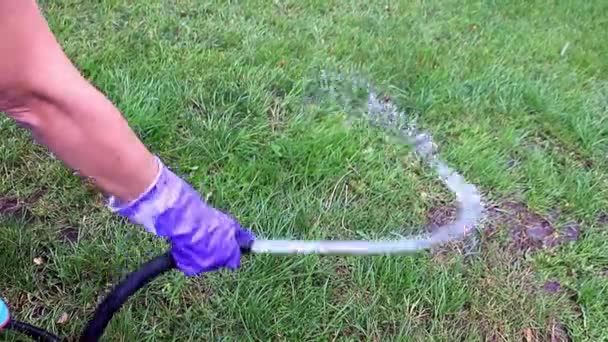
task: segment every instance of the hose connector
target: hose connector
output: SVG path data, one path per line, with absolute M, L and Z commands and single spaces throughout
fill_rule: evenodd
M 7 305 L 6 305 L 2 299 L 0 299 L 0 330 L 1 330 L 7 326 L 10 321 L 10 312 Z

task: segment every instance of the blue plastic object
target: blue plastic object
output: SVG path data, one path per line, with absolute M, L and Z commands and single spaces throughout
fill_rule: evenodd
M 0 330 L 7 326 L 10 320 L 10 313 L 7 305 L 0 298 Z

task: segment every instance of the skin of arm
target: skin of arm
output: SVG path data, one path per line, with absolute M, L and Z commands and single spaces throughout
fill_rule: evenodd
M 125 202 L 136 199 L 152 183 L 158 172 L 158 166 L 154 156 L 143 144 L 129 127 L 127 122 L 116 107 L 99 91 L 85 79 L 81 75 L 65 54 L 49 28 L 35 1 L 31 0 L 1 0 L 0 8 L 0 111 L 5 112 L 21 125 L 30 129 L 36 140 L 44 145 L 69 167 L 79 171 L 83 176 L 90 177 L 103 192 Z
M 38 142 L 46 146 L 61 160 L 84 176 L 91 178 L 106 195 L 109 209 L 170 242 L 172 255 L 176 265 L 185 275 L 191 276 L 224 268 L 234 269 L 240 267 L 241 247 L 251 245 L 255 237 L 234 218 L 206 204 L 197 191 L 167 167 L 146 148 L 130 128 L 118 109 L 100 92 L 83 78 L 65 54 L 51 32 L 35 1 L 31 0 L 0 0 L 0 112 L 5 112 L 22 126 L 28 128 Z

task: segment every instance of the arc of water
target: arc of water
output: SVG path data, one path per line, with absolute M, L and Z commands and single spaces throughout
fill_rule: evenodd
M 252 253 L 289 254 L 357 255 L 371 255 L 404 254 L 422 250 L 451 241 L 461 239 L 473 233 L 476 223 L 480 220 L 483 211 L 482 200 L 477 188 L 472 184 L 467 183 L 461 175 L 452 169 L 436 155 L 431 135 L 420 131 L 412 124 L 402 127 L 398 124 L 408 116 L 404 112 L 400 111 L 392 102 L 382 99 L 373 91 L 368 90 L 367 109 L 367 116 L 370 123 L 392 131 L 394 137 L 404 140 L 413 147 L 414 152 L 423 158 L 437 173 L 443 184 L 456 195 L 457 207 L 457 218 L 452 222 L 442 226 L 430 233 L 421 234 L 395 240 L 386 239 L 374 241 L 354 240 L 331 241 L 309 240 L 256 240 L 251 247 Z

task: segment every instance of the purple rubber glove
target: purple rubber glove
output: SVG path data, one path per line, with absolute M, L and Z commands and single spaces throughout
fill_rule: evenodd
M 240 246 L 250 246 L 255 237 L 249 232 L 241 227 L 235 219 L 207 205 L 198 193 L 187 183 L 171 171 L 159 160 L 159 174 L 149 189 L 142 194 L 138 199 L 126 205 L 121 204 L 116 198 L 110 197 L 107 204 L 112 211 L 128 218 L 134 223 L 143 225 L 146 230 L 157 235 L 168 238 L 172 246 L 171 252 L 179 269 L 187 276 L 192 276 L 202 272 L 209 272 L 224 268 L 237 269 L 240 265 Z

